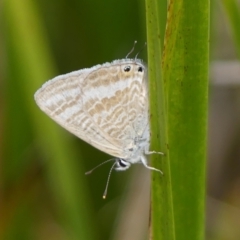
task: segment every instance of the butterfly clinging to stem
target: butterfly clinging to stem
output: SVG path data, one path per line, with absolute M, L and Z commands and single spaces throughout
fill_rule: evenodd
M 146 155 L 154 153 L 164 154 L 160 152 L 149 151 L 150 139 L 149 112 L 149 105 L 147 67 L 140 59 L 129 59 L 127 54 L 126 59 L 116 60 L 110 63 L 106 63 L 55 77 L 44 84 L 35 94 L 35 100 L 40 109 L 56 122 L 73 134 L 98 149 L 116 158 L 104 162 L 114 161 L 109 174 L 106 187 L 103 197 L 106 198 L 108 184 L 111 172 L 115 169 L 120 171 L 128 169 L 133 163 L 141 163 L 147 168 L 151 170 L 161 171 L 148 165 Z M 87 174 L 91 173 L 92 171 L 87 172 Z

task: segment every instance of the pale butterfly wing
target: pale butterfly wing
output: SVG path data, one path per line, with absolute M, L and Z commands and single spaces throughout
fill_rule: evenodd
M 114 156 L 121 158 L 130 158 L 131 149 L 136 146 L 137 139 L 142 139 L 147 142 L 149 141 L 148 108 L 148 101 L 147 78 L 146 68 L 140 60 L 123 59 L 86 69 L 59 76 L 45 83 L 35 94 L 35 99 L 40 108 L 55 121 L 72 133 L 83 140 L 102 151 Z

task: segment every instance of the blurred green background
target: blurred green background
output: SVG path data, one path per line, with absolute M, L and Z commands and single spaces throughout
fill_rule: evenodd
M 121 1 L 35 0 L 10 0 L 1 2 L 0 74 L 0 239 L 124 239 L 137 240 L 146 239 L 148 227 L 149 197 L 149 172 L 140 166 L 135 166 L 128 171 L 112 174 L 107 199 L 102 198 L 110 166 L 106 164 L 87 177 L 84 173 L 110 157 L 78 139 L 64 130 L 45 115 L 36 105 L 33 98 L 34 92 L 46 81 L 60 74 L 125 57 L 132 47 L 134 40 L 139 41 L 135 49 L 141 49 L 146 40 L 145 31 L 145 16 L 144 1 Z M 240 68 L 238 51 L 240 44 L 234 32 L 234 27 L 228 19 L 235 14 L 230 9 L 227 13 L 225 1 L 216 1 L 212 3 L 210 88 L 208 184 L 206 239 L 240 239 L 240 174 L 240 127 L 239 123 L 240 117 Z M 166 2 L 163 0 L 162 19 L 166 17 Z M 146 49 L 140 55 L 146 62 Z M 240 1 L 236 1 L 238 14 Z

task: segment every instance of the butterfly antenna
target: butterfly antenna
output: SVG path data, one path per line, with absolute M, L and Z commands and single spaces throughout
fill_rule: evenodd
M 109 173 L 106 185 L 103 195 L 103 199 L 106 199 L 107 192 L 110 178 L 112 171 L 114 167 L 117 163 L 116 161 L 111 168 L 109 172 Z
M 115 158 L 111 158 L 113 159 L 110 159 L 106 161 L 103 162 L 95 167 L 91 170 L 85 173 L 85 175 L 87 175 L 91 174 L 94 170 L 103 165 L 106 163 L 110 162 L 111 161 L 115 160 Z
M 134 44 L 131 50 L 126 56 L 125 58 L 127 59 L 130 54 L 134 51 L 135 46 L 137 42 L 138 41 L 134 41 Z
M 147 45 L 146 41 L 144 45 L 140 50 L 137 54 L 136 53 L 135 60 L 136 60 L 138 56 L 143 50 L 146 46 Z

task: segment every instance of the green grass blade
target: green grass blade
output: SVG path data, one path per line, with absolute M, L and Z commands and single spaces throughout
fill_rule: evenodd
M 168 125 L 169 155 L 171 167 L 173 203 L 176 239 L 204 239 L 205 198 L 205 171 L 207 130 L 207 115 L 208 81 L 209 49 L 209 0 L 199 0 L 195 1 L 187 0 L 177 2 L 171 0 L 168 19 L 168 26 L 165 41 L 165 46 L 163 72 L 164 78 L 167 83 L 168 103 Z
M 161 76 L 161 51 L 159 38 L 160 34 L 158 5 L 158 1 L 146 1 L 148 46 L 151 116 L 152 148 L 160 150 L 167 154 L 162 159 L 154 161 L 154 166 L 163 170 L 165 176 L 160 176 L 153 172 L 152 183 L 152 239 L 204 239 L 205 199 L 205 163 L 206 159 L 207 117 L 208 75 L 209 37 L 209 0 L 197 1 L 183 0 L 181 1 L 169 1 L 167 24 L 162 65 L 163 74 Z M 154 155 L 153 159 L 158 158 Z
M 150 113 L 151 123 L 152 143 L 151 148 L 156 151 L 161 151 L 165 153 L 164 158 L 154 154 L 152 157 L 154 167 L 160 169 L 165 173 L 162 175 L 158 172 L 153 171 L 152 176 L 151 210 L 151 233 L 152 239 L 166 239 L 170 240 L 175 239 L 174 234 L 175 234 L 174 227 L 174 221 L 173 217 L 171 183 L 170 168 L 167 150 L 167 144 L 166 105 L 166 95 L 163 82 L 161 68 L 161 30 L 159 19 L 159 12 L 160 10 L 158 1 L 150 0 L 146 0 L 147 41 L 148 45 L 148 66 L 149 76 L 150 98 Z

